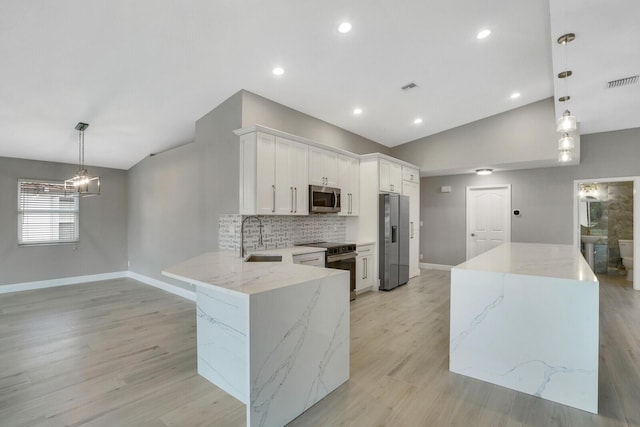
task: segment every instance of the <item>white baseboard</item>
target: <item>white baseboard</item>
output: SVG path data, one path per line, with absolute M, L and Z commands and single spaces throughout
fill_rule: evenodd
M 194 301 L 196 300 L 195 292 L 146 276 L 141 274 L 130 271 L 128 271 L 127 277 L 128 277 L 143 283 L 160 289 L 178 296 Z
M 454 267 L 450 265 L 435 264 L 427 263 L 421 263 L 419 264 L 420 268 L 436 270 L 449 271 Z
M 195 292 L 146 276 L 130 271 L 115 272 L 81 276 L 77 276 L 64 278 L 29 282 L 19 283 L 7 285 L 0 285 L 0 294 L 39 289 L 78 284 L 122 278 L 130 278 L 140 282 L 163 290 L 173 294 L 190 300 L 195 302 Z
M 14 292 L 31 290 L 78 284 L 90 282 L 108 280 L 128 277 L 128 271 L 122 271 L 118 272 L 115 272 L 71 277 L 38 281 L 26 282 L 0 286 L 0 294 Z

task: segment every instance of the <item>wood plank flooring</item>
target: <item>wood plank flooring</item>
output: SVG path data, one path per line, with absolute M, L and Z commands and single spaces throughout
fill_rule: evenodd
M 196 374 L 195 308 L 192 302 L 128 279 L 117 280 L 0 295 L 0 426 L 244 426 L 245 406 Z M 425 270 L 406 286 L 387 293 L 372 292 L 361 295 L 351 304 L 351 379 L 290 424 L 296 426 L 640 426 L 640 292 L 634 291 L 623 278 L 600 277 L 600 368 L 599 415 L 595 415 L 448 372 L 449 299 L 449 272 Z

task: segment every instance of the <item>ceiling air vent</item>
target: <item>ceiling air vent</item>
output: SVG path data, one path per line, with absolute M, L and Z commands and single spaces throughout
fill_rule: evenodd
M 634 75 L 636 76 L 632 76 L 619 79 L 611 81 L 608 82 L 608 88 L 614 88 L 629 85 L 638 83 L 640 76 L 640 75 Z
M 408 91 L 417 87 L 418 87 L 416 83 L 412 82 L 410 83 L 405 85 L 400 88 L 404 91 Z

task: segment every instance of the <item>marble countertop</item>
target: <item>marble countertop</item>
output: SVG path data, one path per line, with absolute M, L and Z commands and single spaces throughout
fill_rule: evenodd
M 591 282 L 598 282 L 597 278 L 578 249 L 570 245 L 515 243 L 505 243 L 454 267 L 456 269 L 494 272 L 558 278 Z
M 240 258 L 237 251 L 222 251 L 205 253 L 161 271 L 163 275 L 194 285 L 211 287 L 226 292 L 248 295 L 299 284 L 313 280 L 341 274 L 349 274 L 347 271 L 294 264 L 291 258 L 295 255 L 322 251 L 325 249 L 297 246 L 288 248 L 257 251 L 250 251 L 247 256 L 253 253 L 264 255 L 282 255 L 282 262 L 244 262 L 244 258 Z

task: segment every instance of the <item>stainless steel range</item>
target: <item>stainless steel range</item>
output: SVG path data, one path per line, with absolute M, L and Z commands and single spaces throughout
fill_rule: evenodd
M 356 297 L 355 289 L 356 283 L 356 245 L 351 243 L 321 242 L 313 242 L 309 243 L 300 243 L 295 246 L 302 246 L 326 248 L 325 263 L 325 267 L 329 268 L 345 270 L 350 272 L 350 300 L 354 300 Z

